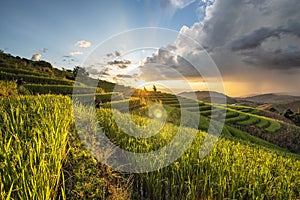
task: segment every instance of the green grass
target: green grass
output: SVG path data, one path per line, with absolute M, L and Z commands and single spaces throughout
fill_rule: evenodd
M 260 122 L 256 124 L 256 126 L 262 129 L 264 129 L 270 126 L 271 122 L 268 120 L 264 119 L 260 119 Z
M 238 117 L 239 115 L 239 113 L 232 111 L 227 111 L 226 114 L 226 119 L 229 119 L 234 117 Z
M 119 100 L 108 102 L 103 105 L 104 108 L 112 108 L 122 112 L 126 112 L 131 111 L 135 109 L 137 109 L 143 106 L 143 103 L 140 98 L 136 98 L 134 97 L 132 98 L 123 100 Z
M 96 109 L 96 121 L 109 139 L 115 144 L 125 150 L 138 153 L 158 150 L 170 143 L 175 136 L 179 128 L 181 115 L 188 114 L 183 123 L 182 134 L 189 136 L 192 132 L 197 134 L 187 151 L 171 165 L 153 172 L 134 174 L 124 174 L 97 162 L 93 156 L 84 149 L 75 132 L 70 98 L 66 96 L 48 95 L 41 96 L 28 96 L 2 99 L 0 103 L 0 191 L 1 199 L 129 199 L 254 199 L 300 199 L 300 163 L 299 156 L 290 153 L 286 150 L 227 125 L 223 131 L 225 137 L 221 137 L 210 153 L 203 159 L 199 159 L 199 149 L 203 146 L 202 142 L 207 135 L 206 131 L 210 122 L 209 118 L 200 115 L 199 127 L 189 126 L 193 120 L 197 120 L 198 114 L 167 105 L 163 105 L 168 115 L 166 119 L 167 123 L 162 126 L 154 136 L 147 138 L 136 138 L 127 134 L 127 130 L 135 132 L 135 125 L 142 126 L 148 131 L 154 131 L 161 125 L 153 122 L 154 126 L 146 127 L 154 120 L 149 117 L 148 112 L 150 105 L 124 113 L 116 111 L 114 116 L 109 108 L 113 104 L 122 108 L 129 103 L 129 107 L 140 105 L 142 100 L 138 98 L 116 101 L 106 104 L 107 108 Z M 88 125 L 93 108 L 80 105 L 73 115 L 82 120 L 84 129 L 76 132 L 84 142 L 91 142 L 96 150 L 99 142 L 93 133 L 94 127 Z M 244 114 L 239 110 L 237 118 L 233 111 L 229 110 L 226 114 L 233 117 L 227 120 L 238 118 L 246 118 L 238 122 L 243 122 L 247 125 L 252 124 L 259 118 L 259 126 L 268 127 L 263 123 L 270 122 L 269 131 L 275 131 L 281 126 L 278 122 L 250 114 Z M 115 156 L 113 150 L 98 151 L 100 158 L 109 158 Z M 122 129 L 117 122 L 124 125 L 126 129 Z M 148 163 L 153 164 L 155 159 Z
M 287 157 L 277 153 L 276 151 L 268 150 L 257 145 L 247 145 L 234 140 L 220 139 L 210 154 L 205 159 L 199 159 L 198 152 L 206 132 L 199 131 L 197 136 L 192 145 L 186 153 L 174 163 L 167 167 L 155 172 L 140 174 L 136 174 L 139 178 L 136 180 L 143 193 L 134 194 L 139 198 L 158 199 L 197 199 L 201 198 L 218 199 L 230 198 L 231 199 L 250 199 L 254 198 L 265 199 L 290 199 L 299 197 L 300 187 L 300 180 L 297 178 L 300 174 L 300 161 L 293 156 Z M 99 119 L 103 129 L 110 138 L 128 151 L 139 152 L 143 152 L 159 148 L 169 142 L 177 128 L 173 125 L 169 124 L 155 137 L 151 139 L 141 140 L 134 140 L 125 136 L 123 132 L 115 124 L 109 110 L 99 110 Z M 142 124 L 148 120 L 141 117 L 136 117 L 137 124 Z
M 73 86 L 67 85 L 48 85 L 42 84 L 44 85 L 38 84 L 26 84 L 23 86 L 33 94 L 58 94 L 69 95 L 74 93 L 83 94 L 92 94 L 96 92 L 96 88 L 94 87 Z
M 256 145 L 260 145 L 258 146 L 263 147 L 270 151 L 270 150 L 274 150 L 281 155 L 287 156 L 285 155 L 291 155 L 291 153 L 286 149 L 262 139 L 251 135 L 248 133 L 235 128 L 230 126 L 226 126 L 225 129 L 227 129 L 234 138 L 235 139 L 240 139 L 239 141 L 244 144 L 251 145 L 255 144 Z M 300 155 L 296 154 L 292 154 L 292 156 L 297 158 L 300 159 Z M 251 143 L 253 144 L 250 144 Z
M 0 123 L 2 124 L 0 130 L 0 179 L 1 185 L 0 190 L 1 198 L 28 199 L 50 199 L 62 197 L 65 189 L 62 179 L 62 162 L 65 157 L 68 132 L 72 121 L 69 98 L 65 97 L 54 96 L 36 97 L 20 97 L 13 99 L 5 99 L 0 102 Z
M 238 125 L 246 126 L 255 125 L 260 122 L 260 119 L 255 117 L 251 117 L 247 120 L 237 122 Z
M 247 120 L 250 118 L 248 115 L 239 115 L 239 116 L 227 119 L 226 118 L 226 123 L 234 123 Z
M 4 80 L 9 81 L 13 79 L 18 79 L 23 78 L 24 81 L 28 83 L 39 84 L 43 84 L 60 85 L 73 85 L 74 83 L 74 81 L 60 79 L 56 78 L 44 77 L 31 75 L 21 74 L 16 74 L 4 72 L 0 71 L 0 80 Z
M 26 75 L 41 76 L 49 77 L 50 75 L 45 73 L 34 71 L 27 70 L 23 69 L 15 68 L 4 67 L 0 67 L 0 71 L 14 74 Z
M 273 120 L 271 120 L 270 123 L 269 127 L 265 128 L 266 131 L 273 133 L 279 130 L 281 126 L 280 123 L 277 122 Z

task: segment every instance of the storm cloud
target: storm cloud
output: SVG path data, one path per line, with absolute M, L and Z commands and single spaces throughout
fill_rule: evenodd
M 283 1 L 279 0 L 265 0 L 261 1 L 255 0 L 243 0 L 239 1 L 231 0 L 216 0 L 211 4 L 204 8 L 206 14 L 203 21 L 195 23 L 192 27 L 182 27 L 180 34 L 189 36 L 199 42 L 210 54 L 223 74 L 233 73 L 239 71 L 241 67 L 252 66 L 268 69 L 280 70 L 281 72 L 300 68 L 299 60 L 300 38 L 300 25 L 299 21 L 300 17 L 300 1 L 294 0 Z

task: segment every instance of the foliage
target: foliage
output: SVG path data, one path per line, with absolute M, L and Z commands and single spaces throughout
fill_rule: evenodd
M 54 94 L 58 94 L 69 95 L 74 93 L 77 94 L 91 94 L 95 93 L 96 89 L 97 88 L 91 87 L 74 86 L 62 85 L 49 85 L 31 84 L 25 84 L 24 87 L 29 90 L 32 94 L 50 94 L 48 93 Z
M 0 81 L 0 98 L 11 96 L 14 96 L 18 95 L 17 84 L 14 82 Z
M 54 67 L 48 62 L 42 60 L 40 61 L 33 61 L 25 58 L 21 58 L 17 56 L 16 57 L 9 54 L 7 54 L 2 51 L 0 53 L 0 71 L 4 71 L 9 73 L 18 74 L 29 74 L 37 76 L 46 76 L 56 78 L 66 78 L 74 81 L 74 77 L 72 71 L 66 70 L 60 70 L 56 68 L 52 68 Z M 14 70 L 16 71 L 11 71 Z
M 107 93 L 99 94 L 95 93 L 97 94 L 76 94 L 72 95 L 72 99 L 75 101 L 77 101 L 83 104 L 95 104 L 93 103 L 102 101 L 104 103 L 112 101 L 116 101 L 124 99 L 121 97 L 123 96 L 118 93 L 117 94 L 113 93 Z M 113 100 L 112 98 L 113 95 Z
M 74 83 L 73 81 L 67 80 L 58 79 L 43 77 L 30 75 L 18 74 L 14 74 L 3 72 L 0 71 L 0 80 L 5 80 L 7 81 L 14 80 L 18 79 L 23 78 L 24 81 L 28 83 L 45 84 L 62 85 L 73 85 Z
M 70 103 L 66 97 L 48 96 L 43 97 L 19 97 L 15 99 L 2 99 L 0 105 L 1 109 L 0 116 L 0 123 L 2 124 L 0 130 L 0 183 L 1 181 L 0 193 L 2 198 L 27 199 L 52 199 L 59 196 L 59 192 L 63 192 L 65 188 L 61 181 L 62 177 L 61 168 L 62 170 L 62 161 L 65 157 L 66 149 L 67 136 L 70 126 L 72 120 L 71 116 Z
M 5 67 L 0 67 L 0 71 L 13 74 L 21 74 L 26 75 L 41 76 L 49 77 L 49 74 L 48 74 L 41 72 L 29 70 L 21 69 L 17 68 Z
M 115 172 L 110 167 L 99 164 L 95 159 L 84 147 L 76 134 L 72 115 L 71 102 L 70 98 L 56 95 L 44 95 L 40 96 L 25 96 L 13 98 L 7 98 L 0 101 L 0 180 L 0 199 L 96 199 L 130 199 L 130 177 L 123 178 L 119 172 Z
M 134 185 L 136 198 L 159 199 L 222 199 L 226 198 L 235 199 L 250 199 L 254 198 L 265 199 L 294 199 L 299 198 L 300 186 L 300 161 L 292 157 L 286 157 L 273 151 L 267 150 L 256 145 L 252 145 L 242 144 L 238 141 L 232 141 L 225 139 L 221 139 L 206 158 L 199 160 L 198 152 L 205 135 L 204 131 L 199 134 L 188 151 L 174 163 L 167 167 L 155 172 L 137 174 Z M 144 139 L 134 139 L 128 136 L 114 123 L 114 117 L 110 114 L 109 110 L 100 109 L 98 120 L 106 134 L 109 136 L 111 141 L 115 141 L 117 145 L 129 151 L 136 152 L 142 152 L 154 150 L 163 146 L 170 141 L 176 131 L 176 126 L 167 123 L 155 137 Z M 137 124 L 147 124 L 147 119 L 140 117 L 132 116 Z M 127 121 L 128 113 L 117 119 Z
M 141 99 L 132 97 L 134 98 L 132 98 L 123 100 L 120 100 L 108 102 L 102 107 L 106 108 L 110 108 L 115 109 L 122 112 L 127 112 L 141 107 L 144 106 L 142 102 L 141 103 Z

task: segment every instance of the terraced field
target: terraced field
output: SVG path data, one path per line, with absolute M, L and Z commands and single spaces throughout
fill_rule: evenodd
M 207 103 L 169 94 L 157 92 L 148 92 L 142 98 L 152 102 L 162 104 L 165 108 L 171 112 L 171 120 L 176 121 L 176 116 L 179 120 L 182 111 L 184 112 L 188 112 L 195 117 L 200 115 L 200 119 L 199 130 L 207 131 L 211 120 L 215 121 L 224 120 L 225 118 L 225 124 L 223 134 L 225 136 L 242 138 L 250 138 L 245 136 L 244 134 L 273 143 L 275 146 L 279 146 L 288 149 L 293 152 L 300 153 L 299 142 L 299 133 L 300 129 L 296 127 L 291 132 L 290 128 L 281 122 L 261 115 L 259 110 L 253 108 L 241 106 L 227 106 L 216 104 L 214 105 Z M 241 134 L 237 134 L 237 129 Z M 251 141 L 257 141 L 252 138 Z M 230 127 L 227 130 L 226 127 Z
M 241 106 L 228 106 L 206 103 L 161 92 L 140 92 L 131 97 L 130 88 L 123 87 L 124 91 L 119 93 L 114 92 L 115 84 L 101 81 L 96 88 L 92 79 L 89 83 L 76 85 L 77 93 L 72 96 L 74 80 L 66 78 L 66 71 L 39 66 L 35 62 L 26 60 L 25 65 L 14 61 L 13 56 L 8 56 L 10 62 L 4 60 L 0 67 L 15 66 L 8 69 L 0 70 L 1 89 L 11 88 L 10 94 L 4 95 L 0 98 L 0 199 L 190 199 L 194 200 L 205 199 L 300 199 L 300 129 L 260 115 L 259 110 Z M 159 163 L 164 164 L 164 158 L 177 151 L 182 153 L 178 159 L 168 165 L 155 171 L 143 173 L 124 173 L 101 161 L 121 162 L 120 168 L 139 166 L 140 162 L 134 162 L 114 149 L 103 144 L 103 138 L 95 133 L 98 128 L 102 130 L 112 143 L 133 154 L 153 152 L 162 149 L 173 141 L 180 129 L 182 133 L 171 151 L 164 151 L 156 157 L 145 157 L 148 163 L 140 165 L 142 167 L 155 166 Z M 203 141 L 208 135 L 207 130 L 211 123 L 220 124 L 221 118 L 225 119 L 222 135 L 206 157 L 199 159 L 199 151 L 203 146 Z M 151 109 L 157 106 L 167 112 L 166 121 L 161 128 Z M 143 132 L 155 132 L 154 136 L 141 138 L 128 134 L 137 132 L 136 124 L 147 130 Z M 16 83 L 8 80 L 22 77 L 27 83 L 18 88 Z M 193 132 L 195 135 L 188 148 L 183 151 L 182 144 L 186 144 Z M 27 64 L 36 67 L 32 72 L 26 68 Z M 104 103 L 95 110 L 95 101 Z M 21 93 L 20 88 L 27 89 L 32 93 Z M 120 128 L 119 123 L 123 124 L 126 129 Z M 153 122 L 154 126 L 146 127 Z M 25 68 L 18 68 L 19 64 Z
M 156 93 L 150 92 L 150 94 L 146 97 L 155 102 L 160 102 L 165 105 L 169 106 L 183 109 L 190 112 L 199 112 L 203 116 L 207 117 L 211 119 L 216 119 L 219 117 L 226 117 L 226 124 L 236 126 L 254 126 L 260 129 L 270 133 L 274 133 L 280 129 L 280 123 L 269 118 L 257 115 L 259 111 L 256 109 L 248 107 L 239 107 L 231 106 L 225 107 L 222 105 L 212 105 L 208 103 L 199 102 L 189 99 L 182 97 L 176 97 L 175 95 L 162 93 Z M 226 111 L 225 113 L 224 108 Z

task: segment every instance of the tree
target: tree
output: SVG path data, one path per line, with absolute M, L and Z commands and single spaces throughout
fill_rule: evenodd
M 85 76 L 85 77 L 89 76 L 89 74 L 86 70 L 86 69 L 82 67 L 76 66 L 73 70 L 74 77 L 78 76 L 76 75 L 83 77 L 81 76 Z
M 47 68 L 52 69 L 53 67 L 51 64 L 51 63 L 41 60 L 39 61 L 33 61 L 33 66 L 39 67 L 40 66 L 44 68 Z

